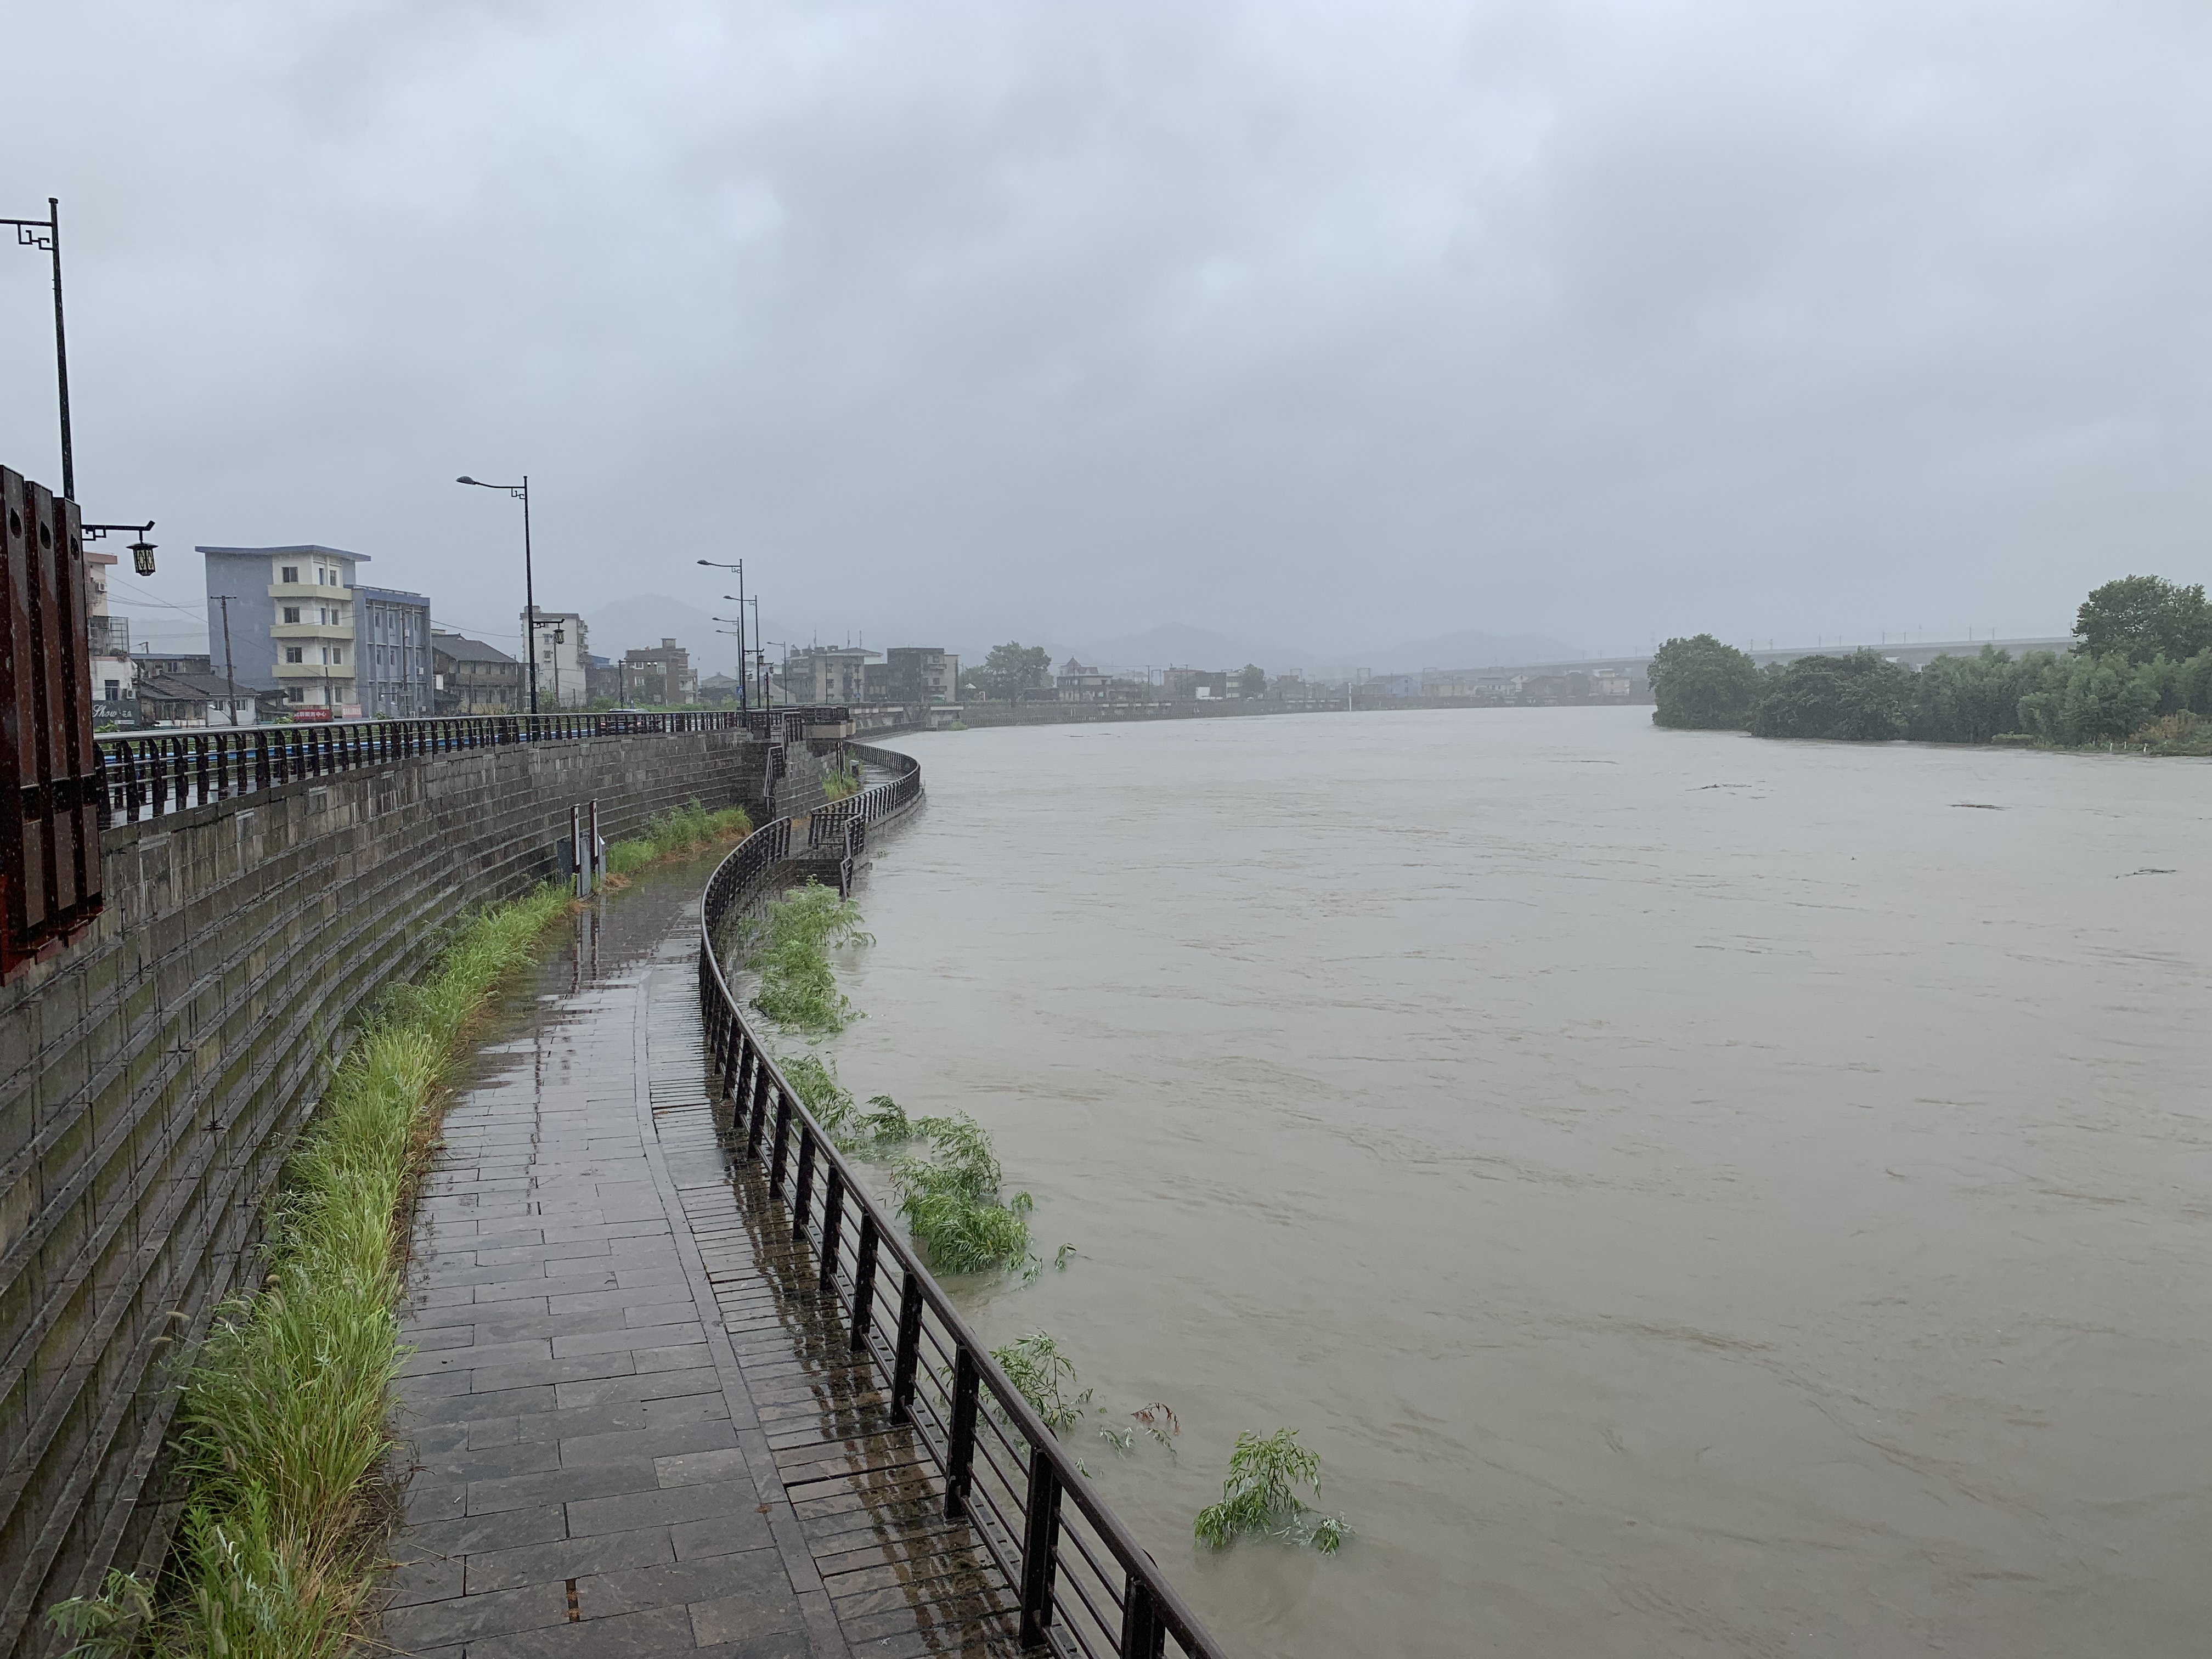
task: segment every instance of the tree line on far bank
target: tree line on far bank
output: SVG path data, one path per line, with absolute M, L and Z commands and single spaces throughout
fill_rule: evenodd
M 1707 635 L 1669 640 L 1655 655 L 1650 671 L 1658 725 L 1677 728 L 1742 730 L 1761 737 L 1986 744 L 2004 741 L 2075 746 L 2128 741 L 2168 744 L 2188 742 L 2212 711 L 2212 611 L 2202 584 L 2184 587 L 2156 576 L 2130 576 L 2094 589 L 2077 612 L 2071 651 L 2032 653 L 2017 659 L 1991 646 L 1972 657 L 1941 656 L 1917 673 L 1869 648 L 1842 655 L 1810 655 L 1761 670 L 1749 655 Z

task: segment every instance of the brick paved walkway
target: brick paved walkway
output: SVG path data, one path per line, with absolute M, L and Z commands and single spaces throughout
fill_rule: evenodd
M 382 1636 L 398 1651 L 447 1659 L 549 1659 L 672 1654 L 839 1659 L 848 1651 L 732 1344 L 678 1192 L 726 1184 L 711 1137 L 665 1147 L 653 1126 L 654 1085 L 703 1104 L 692 918 L 703 872 L 657 872 L 578 921 L 574 944 L 550 948 L 529 996 L 515 997 L 482 1054 L 477 1081 L 455 1101 L 418 1218 L 401 1426 L 414 1468 Z

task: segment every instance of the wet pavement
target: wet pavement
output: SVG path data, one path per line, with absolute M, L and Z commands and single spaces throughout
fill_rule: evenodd
M 705 1079 L 696 1020 L 696 904 L 706 867 L 659 870 L 583 914 L 495 1016 L 469 1085 L 453 1103 L 418 1212 L 399 1430 L 413 1466 L 383 1638 L 400 1651 L 447 1659 L 703 1653 L 759 1659 L 848 1652 L 784 1489 L 678 1198 L 678 1177 L 726 1186 L 711 1137 L 679 1172 L 654 1131 L 654 1069 L 704 1107 Z
M 498 1008 L 452 1107 L 417 1213 L 398 1432 L 411 1474 L 380 1636 L 396 1651 L 443 1659 L 560 1659 L 563 1656 L 713 1655 L 731 1659 L 1012 1653 L 1008 1600 L 967 1525 L 941 1519 L 942 1486 L 908 1431 L 890 1427 L 872 1375 L 854 1358 L 811 1258 L 752 1175 L 732 1179 L 710 1097 L 697 995 L 696 915 L 712 859 L 650 871 L 584 911 Z

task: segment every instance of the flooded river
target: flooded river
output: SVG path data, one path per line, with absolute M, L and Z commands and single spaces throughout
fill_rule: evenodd
M 932 734 L 902 741 L 925 763 L 929 805 L 881 844 L 861 897 L 878 944 L 853 956 L 847 988 L 869 1015 L 836 1045 L 846 1083 L 921 1110 L 969 1109 L 992 1131 L 1012 1185 L 1034 1193 L 1038 1245 L 1079 1249 L 1068 1269 L 971 1292 L 993 1340 L 1042 1326 L 1071 1347 L 1101 1421 L 1164 1400 L 1182 1424 L 1174 1461 L 1141 1436 L 1126 1460 L 1085 1427 L 1071 1441 L 1121 1511 L 1235 1652 L 1247 1655 L 2160 1655 L 2203 1652 L 2212 1608 L 2212 769 L 2198 763 L 1773 742 L 1653 730 L 1646 710 L 1555 709 L 1297 717 Z M 1266 1543 L 1203 1553 L 1189 1539 L 1239 1429 L 1290 1425 L 1323 1458 L 1324 1498 L 1358 1534 L 1336 1559 Z

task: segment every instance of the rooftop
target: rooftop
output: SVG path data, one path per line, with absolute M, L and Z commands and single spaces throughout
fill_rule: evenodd
M 371 556 L 320 544 L 304 544 L 258 547 L 204 545 L 196 546 L 195 550 L 206 554 L 237 556 L 273 556 L 283 555 L 319 555 L 358 562 L 369 562 Z
M 432 638 L 434 650 L 441 651 L 456 660 L 481 661 L 513 664 L 516 659 L 498 648 L 461 635 L 433 630 Z

